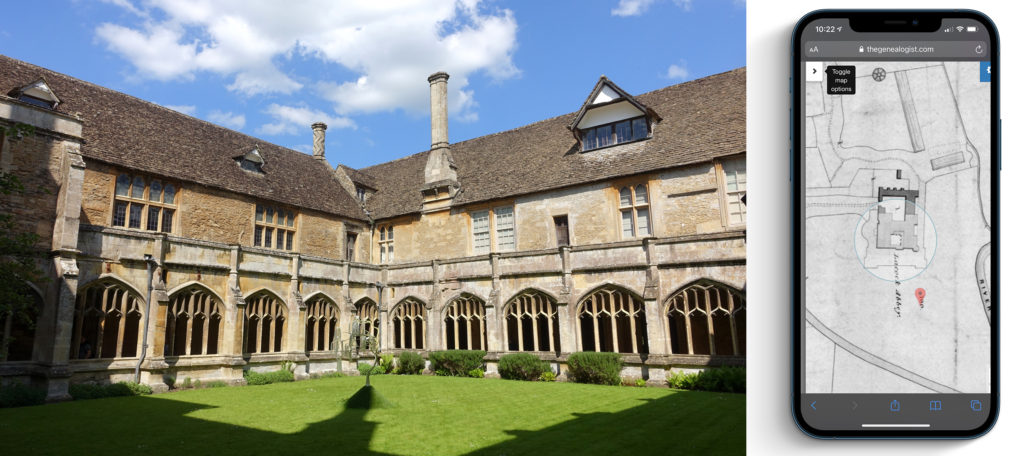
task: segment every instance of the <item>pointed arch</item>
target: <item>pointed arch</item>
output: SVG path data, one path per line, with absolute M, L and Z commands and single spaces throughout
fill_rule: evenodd
M 284 296 L 273 290 L 267 287 L 259 287 L 243 295 L 243 299 L 247 300 L 251 297 L 260 293 L 267 294 L 271 295 L 283 304 L 287 309 L 287 300 Z
M 485 301 L 474 294 L 464 292 L 448 300 L 442 311 L 443 322 L 444 320 L 446 345 L 448 349 L 487 350 L 487 327 L 485 307 Z
M 304 301 L 306 307 L 305 348 L 306 352 L 321 351 L 329 351 L 336 344 L 338 331 L 337 327 L 340 321 L 340 309 L 336 302 L 325 293 L 320 290 L 309 295 Z
M 390 313 L 393 331 L 393 347 L 403 349 L 425 349 L 425 338 L 427 322 L 427 311 L 425 302 L 413 296 L 407 296 L 393 306 Z
M 515 294 L 504 306 L 504 319 L 506 326 L 506 346 L 508 351 L 534 351 L 561 352 L 559 336 L 559 324 L 557 302 L 553 295 L 536 288 L 526 288 Z
M 145 302 L 140 293 L 125 281 L 112 275 L 104 275 L 81 287 L 77 295 L 70 356 L 71 359 L 112 358 L 126 358 L 137 357 L 141 350 L 142 343 L 140 323 Z
M 25 307 L 16 309 L 12 308 L 10 312 L 0 316 L 0 347 L 6 347 L 6 353 L 0 353 L 0 361 L 27 361 L 33 358 L 35 334 L 35 326 L 31 323 L 38 320 L 38 315 L 42 312 L 43 302 L 43 295 L 40 289 L 33 283 L 24 280 L 24 289 L 16 291 L 28 300 Z
M 219 353 L 223 331 L 225 307 L 223 301 L 212 289 L 199 281 L 190 281 L 176 287 L 170 292 L 166 318 L 166 329 L 164 351 L 164 356 L 185 356 L 215 354 Z
M 244 310 L 245 326 L 243 337 L 245 341 L 243 352 L 247 354 L 254 353 L 279 352 L 284 350 L 284 336 L 287 332 L 287 306 L 282 298 L 271 290 L 265 288 L 261 288 L 248 294 L 245 300 L 246 305 Z
M 590 290 L 581 298 L 577 307 L 577 321 L 580 327 L 577 333 L 578 349 L 582 351 L 597 351 L 627 353 L 648 353 L 647 330 L 645 308 L 642 296 L 623 286 L 611 283 L 605 283 Z
M 734 287 L 712 279 L 702 278 L 684 285 L 666 299 L 664 319 L 672 353 L 685 354 L 735 356 L 745 355 L 746 312 L 745 303 L 745 294 Z
M 364 341 L 359 336 L 359 334 L 368 334 L 379 341 L 380 334 L 380 311 L 376 302 L 371 297 L 364 297 L 355 302 L 354 307 L 354 311 L 355 315 L 352 324 L 352 328 L 356 335 L 356 341 L 357 347 L 361 347 Z

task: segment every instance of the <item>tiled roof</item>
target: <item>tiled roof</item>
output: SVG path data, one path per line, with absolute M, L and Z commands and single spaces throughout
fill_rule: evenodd
M 655 125 L 650 139 L 581 153 L 568 127 L 576 116 L 574 112 L 506 131 L 452 144 L 451 151 L 462 189 L 452 203 L 460 205 L 520 195 L 707 161 L 713 158 L 745 152 L 745 114 L 746 69 L 739 69 L 668 87 L 636 96 L 636 101 L 657 112 L 662 120 Z M 359 170 L 379 182 L 378 190 L 367 203 L 372 217 L 377 220 L 420 211 L 424 169 L 428 152 L 421 153 Z
M 62 100 L 55 110 L 70 115 L 78 114 L 82 118 L 84 143 L 81 153 L 87 158 L 144 172 L 223 189 L 257 198 L 357 219 L 365 219 L 365 215 L 354 198 L 347 193 L 333 175 L 333 170 L 309 155 L 269 143 L 265 141 L 191 117 L 152 103 L 33 65 L 0 55 L 0 94 L 44 77 L 49 86 Z M 257 147 L 265 160 L 263 176 L 243 171 L 233 159 Z

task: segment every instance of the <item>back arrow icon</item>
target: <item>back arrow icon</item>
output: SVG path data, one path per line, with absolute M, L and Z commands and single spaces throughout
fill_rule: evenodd
M 816 401 L 812 401 L 810 404 L 810 407 L 814 410 L 816 410 L 815 403 L 816 405 Z

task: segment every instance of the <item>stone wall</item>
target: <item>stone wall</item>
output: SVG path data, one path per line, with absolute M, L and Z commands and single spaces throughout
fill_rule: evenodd
M 1 138 L 2 148 L 0 155 L 0 169 L 15 176 L 24 187 L 24 192 L 15 192 L 0 198 L 0 207 L 4 212 L 14 216 L 15 229 L 21 232 L 35 233 L 40 237 L 39 248 L 49 248 L 56 214 L 57 200 L 61 175 L 61 162 L 67 142 L 40 129 L 37 134 L 25 136 L 21 138 Z

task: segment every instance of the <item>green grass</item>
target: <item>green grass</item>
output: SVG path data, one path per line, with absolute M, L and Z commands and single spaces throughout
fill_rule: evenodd
M 365 377 L 332 378 L 271 385 L 193 390 L 150 396 L 112 398 L 0 410 L 0 440 L 6 454 L 248 454 L 300 453 L 307 454 L 555 454 L 743 454 L 745 450 L 745 395 L 608 386 L 426 376 L 374 376 L 372 391 L 361 391 Z

